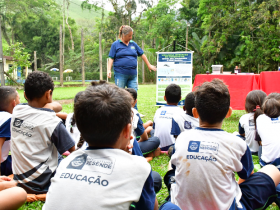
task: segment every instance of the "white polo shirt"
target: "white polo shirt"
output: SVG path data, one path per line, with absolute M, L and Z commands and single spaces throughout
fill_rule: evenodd
M 184 113 L 183 109 L 178 106 L 172 105 L 165 105 L 157 110 L 154 116 L 154 122 L 153 126 L 155 130 L 154 136 L 156 136 L 160 139 L 160 143 L 159 147 L 161 148 L 164 147 L 169 146 L 175 143 L 175 139 L 173 135 L 170 134 L 172 126 L 172 119 L 174 114 L 179 113 L 184 114 Z
M 9 154 L 10 148 L 10 138 L 11 134 L 10 130 L 11 116 L 13 116 L 9 113 L 4 111 L 0 111 L 0 136 L 1 138 L 5 138 L 5 141 L 3 145 L 2 144 L 1 155 L 1 163 L 5 161 L 7 158 Z
M 257 131 L 261 139 L 262 143 L 262 152 L 261 159 L 267 163 L 269 163 L 280 157 L 280 116 L 276 118 L 271 118 L 264 114 L 262 114 L 257 118 L 256 123 L 257 127 Z
M 177 136 L 182 132 L 186 130 L 188 130 L 194 128 L 199 127 L 199 119 L 192 116 L 186 113 L 181 113 L 175 113 L 173 116 L 172 121 L 172 125 L 171 134 L 173 135 L 177 135 Z
M 62 210 L 77 209 L 90 209 L 107 210 L 112 209 L 121 210 L 128 209 L 133 201 L 137 207 L 141 201 L 141 209 L 154 210 L 155 194 L 153 191 L 149 196 L 142 195 L 143 187 L 152 186 L 152 182 L 147 183 L 148 177 L 151 182 L 151 167 L 143 157 L 129 154 L 122 150 L 109 148 L 97 149 L 91 149 L 90 147 L 86 150 L 78 150 L 74 152 L 61 162 L 54 177 L 51 181 L 51 185 L 47 195 L 43 210 L 49 210 L 58 209 Z
M 238 205 L 241 197 L 241 191 L 235 179 L 234 171 L 243 179 L 247 179 L 250 175 L 254 167 L 250 151 L 245 142 L 240 138 L 224 131 L 220 129 L 210 129 L 197 127 L 196 129 L 191 129 L 187 132 L 181 133 L 178 137 L 175 144 L 175 152 L 171 159 L 171 163 L 176 167 L 175 172 L 175 183 L 171 185 L 171 202 L 177 205 L 183 210 L 212 209 L 229 209 L 235 200 Z
M 255 141 L 255 129 L 254 116 L 254 112 L 250 113 L 248 113 L 242 116 L 239 121 L 239 132 L 240 134 L 244 134 L 245 132 L 245 140 L 247 144 L 252 152 L 258 152 L 259 148 L 259 145 L 257 141 Z

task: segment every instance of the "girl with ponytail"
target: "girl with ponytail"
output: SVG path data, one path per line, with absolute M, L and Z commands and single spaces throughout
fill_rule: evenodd
M 256 111 L 256 107 L 262 104 L 266 96 L 266 93 L 260 90 L 253 90 L 247 94 L 245 104 L 245 109 L 247 113 L 240 118 L 239 123 L 239 134 L 246 139 L 245 140 L 245 141 L 253 155 L 258 155 L 259 148 L 259 144 L 255 140 L 255 130 L 254 115 Z
M 66 119 L 66 130 L 68 131 L 75 142 L 76 144 L 76 149 L 86 149 L 88 145 L 83 138 L 80 133 L 80 132 L 77 127 L 75 119 L 74 113 L 69 113 Z M 82 93 L 83 92 L 78 92 L 80 93 L 77 93 L 74 99 L 74 106 L 77 101 L 79 97 Z
M 279 154 L 280 148 L 280 93 L 273 93 L 268 95 L 265 100 L 262 106 L 256 108 L 255 116 L 254 117 L 256 124 L 256 140 L 261 142 L 262 148 L 262 153 L 260 159 L 260 165 L 263 166 L 267 164 L 275 162 L 275 161 L 280 163 L 280 152 Z

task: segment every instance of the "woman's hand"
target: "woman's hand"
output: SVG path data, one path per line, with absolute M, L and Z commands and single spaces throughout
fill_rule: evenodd
M 157 71 L 157 70 L 156 66 L 150 65 L 148 67 L 150 72 L 152 71 L 150 70 L 156 71 Z
M 107 77 L 110 78 L 111 78 L 111 71 L 107 71 Z

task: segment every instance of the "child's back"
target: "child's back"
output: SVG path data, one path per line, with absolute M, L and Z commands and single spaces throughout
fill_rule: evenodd
M 195 93 L 191 92 L 186 96 L 185 100 L 185 104 L 183 108 L 186 112 L 186 113 L 179 112 L 174 114 L 172 120 L 172 125 L 171 134 L 175 136 L 175 137 L 179 135 L 183 131 L 198 127 L 199 125 L 199 119 L 193 117 L 192 110 L 194 107 L 195 99 L 194 94 Z
M 168 104 L 162 107 L 157 110 L 154 116 L 154 122 L 153 126 L 155 130 L 154 136 L 157 136 L 160 140 L 160 144 L 159 146 L 162 150 L 167 151 L 169 147 L 175 143 L 175 139 L 173 135 L 170 134 L 170 133 L 172 126 L 172 118 L 175 113 L 177 113 L 184 114 L 184 113 L 183 109 L 177 106 L 178 103 L 181 99 L 181 87 L 175 84 L 171 84 L 166 88 L 164 97 Z
M 244 173 L 243 178 L 246 178 L 251 172 L 254 166 L 246 159 L 251 155 L 247 148 L 246 143 L 241 139 L 220 129 L 196 128 L 180 134 L 176 141 L 175 147 L 176 151 L 171 160 L 172 164 L 176 165 L 176 172 L 179 171 L 181 172 L 175 175 L 176 184 L 172 185 L 171 193 L 172 197 L 171 201 L 178 205 L 183 209 L 229 209 L 235 197 L 241 197 L 241 191 L 235 179 L 234 172 L 240 172 L 241 178 L 242 176 L 241 172 Z M 188 204 L 185 206 L 181 204 Z
M 77 150 L 61 162 L 54 177 L 44 205 L 42 210 L 55 209 L 93 209 L 103 210 L 116 209 L 128 209 L 133 201 L 136 209 L 145 209 L 150 210 L 157 206 L 150 166 L 144 158 L 129 154 L 128 150 L 132 148 L 128 146 L 131 138 L 131 123 L 132 119 L 131 106 L 131 98 L 124 90 L 112 85 L 104 84 L 90 87 L 79 97 L 77 104 L 75 102 L 74 112 L 76 123 L 81 134 L 90 146 L 85 150 Z
M 15 107 L 11 121 L 11 150 L 13 158 L 13 165 L 14 180 L 29 193 L 39 194 L 47 192 L 50 184 L 50 179 L 54 176 L 58 163 L 58 152 L 61 154 L 68 150 L 71 151 L 75 145 L 74 142 L 67 132 L 61 120 L 56 116 L 55 112 L 49 109 L 42 108 L 39 103 L 37 107 L 31 106 L 36 102 L 45 101 L 45 96 L 47 93 L 50 97 L 48 103 L 52 102 L 51 96 L 49 91 L 53 91 L 53 83 L 51 79 L 47 74 L 40 72 L 34 72 L 29 75 L 25 83 L 25 93 L 29 104 L 21 104 Z
M 257 141 L 255 141 L 255 130 L 254 115 L 257 107 L 262 105 L 264 100 L 266 96 L 266 93 L 260 90 L 254 90 L 250 92 L 246 95 L 245 109 L 247 113 L 248 114 L 242 115 L 239 121 L 239 133 L 240 135 L 245 137 L 245 140 L 250 149 L 252 153 L 252 154 L 257 155 L 259 149 L 259 145 Z

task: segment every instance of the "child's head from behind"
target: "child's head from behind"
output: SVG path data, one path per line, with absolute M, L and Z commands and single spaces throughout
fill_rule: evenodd
M 12 113 L 13 108 L 18 104 L 20 103 L 20 101 L 18 93 L 15 88 L 8 86 L 3 86 L 1 87 L 0 88 L 0 99 L 1 97 L 0 104 L 0 111 L 6 111 Z
M 165 94 L 164 98 L 167 102 L 167 104 L 178 104 L 181 99 L 181 87 L 175 84 L 170 84 L 165 90 Z
M 187 113 L 188 114 L 192 116 L 193 116 L 192 111 L 192 110 L 195 106 L 195 96 L 193 92 L 191 92 L 188 94 L 187 95 L 185 99 L 185 103 L 184 106 Z
M 263 104 L 255 110 L 254 120 L 256 124 L 256 119 L 257 119 L 259 115 L 264 114 L 271 118 L 275 118 L 279 116 L 280 116 L 280 94 L 278 93 L 271 93 L 265 98 Z
M 132 103 L 132 107 L 134 107 L 137 102 L 137 91 L 135 89 L 131 88 L 126 88 L 125 90 L 131 95 L 132 99 L 133 99 L 131 105 Z
M 221 123 L 226 116 L 229 110 L 230 106 L 230 96 L 229 91 L 226 85 L 222 81 L 218 79 L 215 79 L 210 82 L 206 82 L 201 85 L 195 92 L 195 107 L 199 115 L 200 119 L 201 122 L 205 122 L 209 124 L 212 124 Z
M 131 121 L 131 99 L 129 95 L 125 90 L 121 89 L 114 85 L 106 84 L 92 86 L 85 90 L 79 97 L 77 101 L 74 106 L 74 113 L 77 126 L 83 137 L 88 143 L 90 146 L 101 147 L 108 146 L 112 146 L 116 144 L 120 137 L 123 137 L 122 133 L 128 132 L 128 137 L 126 137 L 129 143 L 131 131 L 130 125 Z
M 54 89 L 54 84 L 51 77 L 47 74 L 48 73 L 37 71 L 35 71 L 28 75 L 28 76 L 24 84 L 24 89 L 26 98 L 28 102 L 40 99 L 47 95 L 46 103 L 48 103 L 52 102 L 52 93 Z
M 246 97 L 245 108 L 246 112 L 250 113 L 255 111 L 257 106 L 262 106 L 263 103 L 266 96 L 266 93 L 260 90 L 254 90 L 250 92 L 249 92 Z

